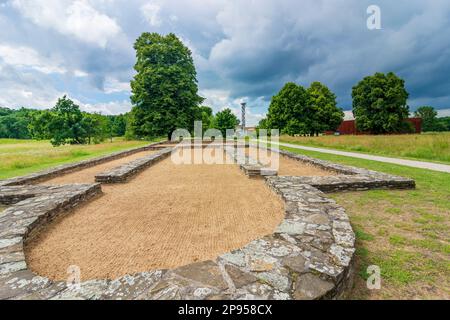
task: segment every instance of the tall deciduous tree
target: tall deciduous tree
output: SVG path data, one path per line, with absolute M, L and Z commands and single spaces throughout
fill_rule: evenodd
M 222 133 L 223 137 L 226 137 L 226 130 L 228 129 L 232 129 L 234 130 L 239 123 L 240 122 L 236 116 L 229 108 L 227 108 L 215 114 L 214 123 L 214 128 L 220 130 Z
M 318 134 L 327 131 L 332 131 L 336 130 L 343 120 L 344 116 L 343 110 L 337 107 L 336 96 L 328 87 L 319 82 L 313 82 L 307 90 L 308 100 L 308 106 L 312 111 L 311 134 Z
M 201 118 L 198 106 L 204 100 L 198 94 L 196 72 L 190 50 L 172 33 L 165 36 L 154 33 L 143 33 L 136 41 L 134 47 L 136 51 L 137 61 L 135 65 L 136 75 L 131 82 L 132 94 L 131 99 L 133 106 L 130 128 L 135 136 L 147 138 L 162 135 L 169 136 L 177 128 L 193 129 L 194 120 Z
M 203 132 L 204 132 L 208 129 L 213 127 L 214 122 L 214 118 L 213 111 L 210 107 L 206 106 L 201 106 L 200 108 L 202 124 Z
M 374 134 L 401 132 L 405 125 L 404 120 L 409 116 L 409 108 L 407 104 L 408 93 L 405 88 L 405 81 L 391 72 L 386 74 L 379 73 L 366 77 L 355 86 L 352 91 L 353 103 L 353 111 L 358 129 L 362 131 L 368 131 Z
M 415 116 L 418 117 L 422 118 L 422 127 L 423 131 L 438 131 L 437 111 L 432 107 L 430 106 L 423 106 L 418 108 L 415 112 Z
M 51 111 L 53 115 L 48 125 L 48 130 L 52 138 L 51 143 L 55 146 L 66 144 L 82 144 L 86 142 L 86 131 L 83 125 L 83 115 L 78 105 L 77 105 L 70 99 L 65 96 L 59 99 L 55 106 Z
M 310 125 L 309 121 L 312 110 L 308 107 L 307 91 L 301 86 L 291 82 L 287 82 L 277 95 L 273 96 L 269 107 L 267 120 L 268 122 L 268 126 L 272 129 L 278 129 L 283 133 L 291 134 L 302 133 L 308 133 Z

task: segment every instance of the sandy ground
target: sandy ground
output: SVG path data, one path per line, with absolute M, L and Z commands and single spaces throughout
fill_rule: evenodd
M 195 262 L 214 258 L 221 254 L 243 246 L 252 240 L 273 232 L 274 228 L 282 221 L 284 214 L 284 206 L 280 198 L 266 187 L 263 180 L 249 179 L 239 170 L 237 165 L 175 165 L 169 158 L 147 169 L 127 184 L 101 186 L 105 194 L 79 208 L 74 212 L 54 222 L 36 238 L 26 246 L 27 263 L 34 272 L 52 279 L 67 279 L 67 268 L 72 264 L 80 267 L 82 280 L 101 278 L 112 279 L 127 274 L 161 268 L 171 268 Z
M 157 152 L 153 150 L 136 153 L 128 156 L 104 163 L 78 171 L 69 173 L 40 183 L 45 185 L 54 184 L 60 184 L 83 183 L 95 183 L 95 175 L 101 173 L 105 171 L 145 156 Z
M 279 155 L 278 158 L 279 163 L 278 172 L 278 176 L 327 176 L 334 175 L 334 173 L 318 168 L 314 166 L 303 163 L 289 158 L 285 156 Z M 257 151 L 255 153 L 256 148 L 252 148 L 252 153 L 250 153 L 250 149 L 246 149 L 246 154 L 251 156 L 253 158 L 258 158 L 263 164 L 269 163 L 270 166 L 270 161 L 271 151 L 267 152 L 262 148 L 261 153 Z

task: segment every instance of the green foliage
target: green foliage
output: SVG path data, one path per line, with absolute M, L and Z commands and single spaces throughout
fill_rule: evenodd
M 313 82 L 307 90 L 308 98 L 308 104 L 313 111 L 314 115 L 314 131 L 318 132 L 331 131 L 335 131 L 343 121 L 344 115 L 343 110 L 337 107 L 336 96 L 328 87 L 318 82 Z
M 404 123 L 404 119 L 408 118 L 409 112 L 409 108 L 406 103 L 408 96 L 404 81 L 391 72 L 386 74 L 380 73 L 376 73 L 375 75 L 366 77 L 355 86 L 352 91 L 353 103 L 353 113 L 356 119 L 356 123 L 359 130 L 369 132 L 376 134 L 401 132 L 408 129 Z
M 439 132 L 446 131 L 450 131 L 450 117 L 440 117 L 442 118 L 437 118 L 437 122 L 438 130 L 436 131 L 441 131 Z
M 196 72 L 190 50 L 173 34 L 163 36 L 156 33 L 143 33 L 136 41 L 134 47 L 136 51 L 137 61 L 135 65 L 136 75 L 131 82 L 132 94 L 131 99 L 133 106 L 131 114 L 130 131 L 129 135 L 134 135 L 141 138 L 146 138 L 158 136 L 169 136 L 175 129 L 180 128 L 192 129 L 194 121 L 201 119 L 201 113 L 198 106 L 204 100 L 198 94 Z
M 256 132 L 259 138 L 260 133 L 260 129 L 262 129 L 267 130 L 266 135 L 269 136 L 270 136 L 271 132 L 270 133 L 270 128 L 269 123 L 267 118 L 263 118 L 265 119 L 261 119 L 256 127 Z
M 416 117 L 420 117 L 422 120 L 422 130 L 426 132 L 427 131 L 436 131 L 433 129 L 435 129 L 437 121 L 437 113 L 433 107 L 429 106 L 422 106 L 417 109 L 414 113 Z
M 113 137 L 124 136 L 127 123 L 127 115 L 104 116 L 97 113 L 92 114 L 80 111 L 79 107 L 65 96 L 60 99 L 55 107 L 50 110 L 38 110 L 22 108 L 18 110 L 14 110 L 6 108 L 0 108 L 0 138 L 50 140 L 56 146 L 66 144 L 70 144 L 99 143 L 109 137 Z
M 33 114 L 34 110 L 23 108 L 17 110 L 13 110 L 6 108 L 0 108 L 0 138 L 28 139 L 32 137 L 31 136 L 28 127 L 32 119 Z
M 223 137 L 226 137 L 226 130 L 229 129 L 235 129 L 238 124 L 239 126 L 239 121 L 238 119 L 232 112 L 229 108 L 227 108 L 217 113 L 214 119 L 214 128 L 220 130 L 222 133 Z
M 269 126 L 268 119 L 266 118 L 262 119 L 261 119 L 258 124 L 257 129 L 269 129 Z
M 267 120 L 270 128 L 277 129 L 284 133 L 292 135 L 296 133 L 305 133 L 308 129 L 308 125 L 306 121 L 311 110 L 308 109 L 307 102 L 307 95 L 306 91 L 303 87 L 292 82 L 287 82 L 277 95 L 275 95 L 272 99 L 269 107 Z
M 207 129 L 212 128 L 213 128 L 214 122 L 214 118 L 213 111 L 210 107 L 206 106 L 201 106 L 200 108 L 202 124 L 203 132 L 204 133 Z
M 111 134 L 111 124 L 109 120 L 105 117 L 97 113 L 90 114 L 88 113 L 83 113 L 83 117 L 81 125 L 85 133 L 85 138 L 87 138 L 87 143 L 90 144 L 93 142 L 97 144 L 104 141 L 108 136 L 112 137 Z
M 337 107 L 336 96 L 324 85 L 319 82 L 313 82 L 310 87 L 306 90 L 301 86 L 291 82 L 288 82 L 277 95 L 272 98 L 269 108 L 267 121 L 264 125 L 271 128 L 279 129 L 282 133 L 290 135 L 316 135 L 328 130 L 335 130 L 341 123 L 344 115 L 341 109 Z
M 121 115 L 123 114 L 119 115 L 111 116 L 107 116 L 109 129 L 109 133 L 110 137 L 121 137 L 125 135 L 127 124 L 127 115 Z
M 422 130 L 425 132 L 437 132 L 450 131 L 450 117 L 444 118 L 437 118 L 437 111 L 433 107 L 429 106 L 422 106 L 417 109 L 414 114 L 418 117 L 422 118 Z
M 88 134 L 85 129 L 91 124 L 84 121 L 82 112 L 80 110 L 79 106 L 65 96 L 59 99 L 54 108 L 51 110 L 52 114 L 47 125 L 47 129 L 51 137 L 51 143 L 56 146 L 67 144 L 85 144 L 85 138 Z

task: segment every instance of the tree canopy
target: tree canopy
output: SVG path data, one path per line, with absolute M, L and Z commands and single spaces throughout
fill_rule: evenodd
M 404 120 L 409 117 L 409 108 L 407 104 L 408 93 L 405 88 L 405 81 L 391 72 L 386 74 L 379 73 L 366 77 L 362 80 L 352 89 L 353 105 L 353 113 L 355 117 L 357 126 L 360 131 L 366 131 L 375 134 L 402 132 L 405 128 L 406 124 Z
M 169 136 L 175 129 L 180 128 L 193 129 L 194 120 L 201 120 L 201 113 L 198 106 L 204 100 L 198 94 L 196 72 L 190 50 L 172 33 L 165 36 L 154 33 L 143 33 L 136 41 L 134 47 L 136 54 L 137 61 L 134 67 L 137 73 L 131 82 L 132 94 L 131 99 L 133 106 L 131 116 L 130 129 L 135 136 L 145 138 L 160 136 Z
M 335 130 L 341 123 L 344 115 L 341 109 L 337 107 L 336 98 L 335 94 L 324 85 L 319 82 L 313 82 L 309 88 L 305 90 L 303 87 L 292 82 L 288 82 L 283 87 L 278 94 L 273 97 L 270 104 L 268 112 L 267 120 L 259 124 L 267 127 L 264 129 L 279 129 L 282 133 L 291 135 L 300 134 L 304 135 L 308 134 L 311 135 L 318 134 L 327 130 Z
M 321 133 L 325 131 L 335 131 L 343 121 L 344 115 L 343 110 L 337 107 L 336 96 L 328 87 L 318 82 L 313 82 L 307 90 L 308 101 L 308 105 L 311 109 L 313 114 L 312 129 L 316 133 Z
M 208 129 L 213 127 L 214 123 L 214 117 L 212 108 L 211 108 L 207 106 L 201 106 L 200 108 L 202 124 L 203 132 L 204 132 Z
M 40 110 L 21 108 L 17 110 L 0 107 L 0 138 L 50 140 L 56 146 L 68 143 L 71 144 L 98 143 L 109 137 L 123 136 L 125 133 L 127 115 L 112 115 L 106 116 L 96 113 L 89 113 L 80 111 L 80 107 L 64 95 L 58 102 L 54 108 L 45 110 Z
M 429 106 L 422 106 L 417 109 L 414 113 L 416 117 L 420 117 L 422 120 L 422 130 L 426 132 L 429 131 L 444 131 L 449 130 L 445 124 L 445 122 L 438 118 L 437 117 L 437 112 L 433 107 Z
M 223 137 L 226 137 L 226 130 L 228 129 L 232 129 L 234 130 L 239 123 L 240 122 L 236 116 L 236 115 L 232 113 L 231 109 L 227 108 L 215 114 L 214 122 L 213 124 L 214 128 L 220 130 L 222 133 Z

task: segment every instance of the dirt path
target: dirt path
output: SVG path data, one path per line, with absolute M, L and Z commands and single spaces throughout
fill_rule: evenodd
M 97 174 L 129 162 L 134 160 L 156 152 L 152 150 L 150 151 L 145 151 L 136 153 L 128 156 L 104 163 L 78 171 L 66 174 L 62 176 L 47 180 L 41 183 L 46 185 L 53 184 L 61 184 L 84 183 L 95 183 L 95 175 Z
M 52 279 L 66 279 L 69 265 L 78 265 L 81 269 L 82 280 L 98 278 L 115 278 L 126 274 L 161 268 L 171 268 L 195 262 L 214 258 L 221 254 L 240 247 L 255 239 L 271 233 L 284 217 L 284 204 L 265 184 L 263 180 L 248 179 L 235 165 L 174 165 L 169 158 L 146 170 L 127 184 L 102 186 L 105 194 L 79 208 L 69 215 L 56 221 L 26 247 L 27 264 L 34 272 Z

